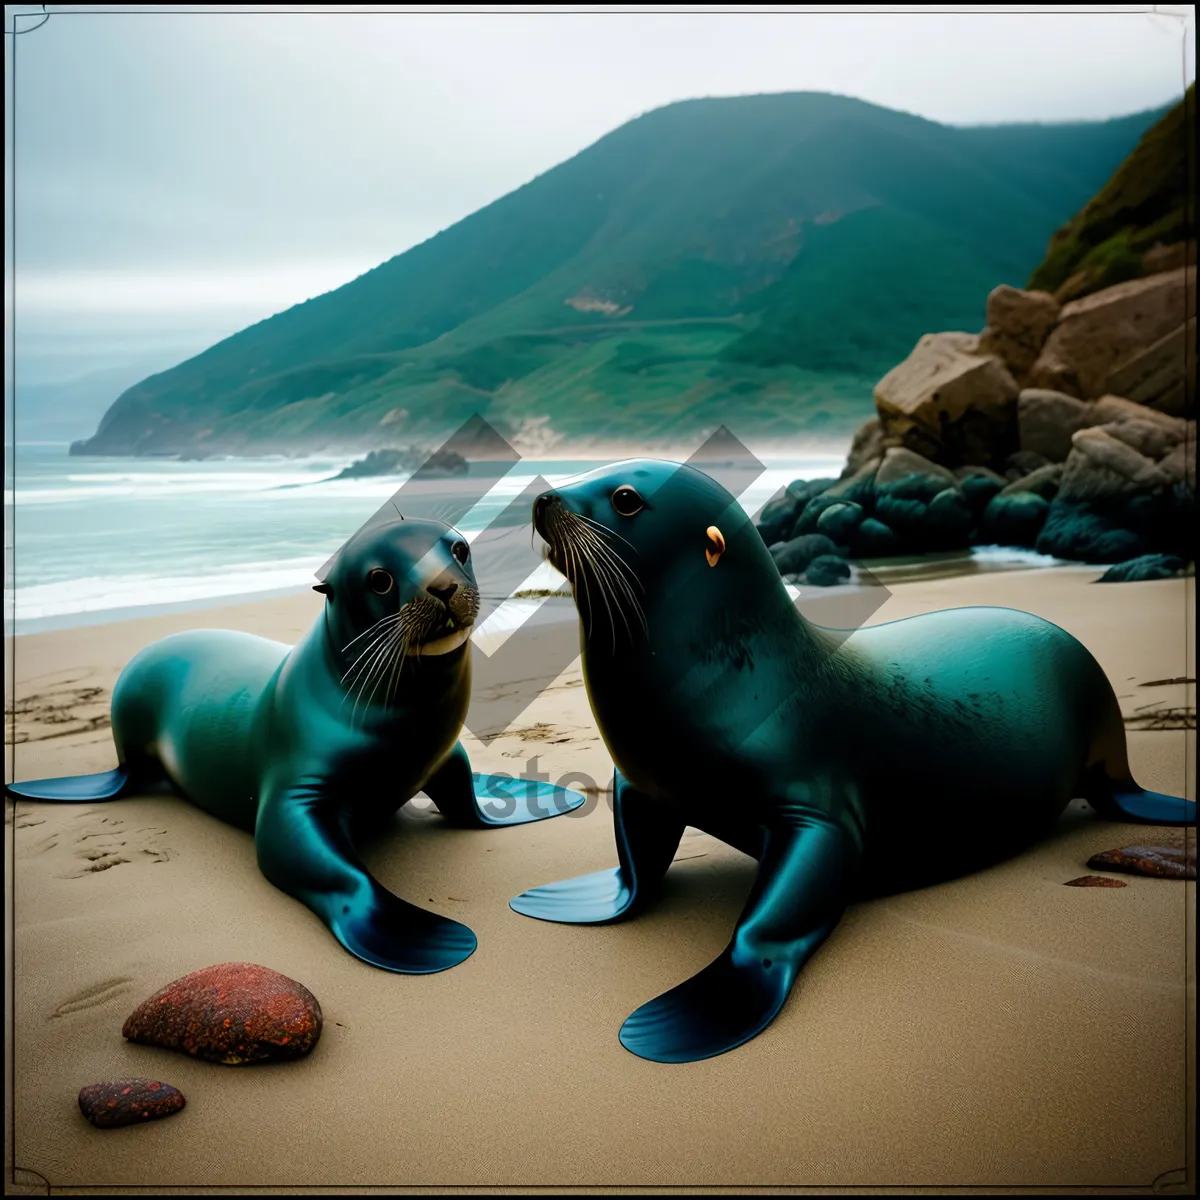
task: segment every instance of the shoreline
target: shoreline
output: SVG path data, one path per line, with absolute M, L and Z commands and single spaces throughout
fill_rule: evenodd
M 306 593 L 311 585 L 304 584 L 249 592 L 224 593 L 202 598 L 99 609 L 29 618 L 12 618 L 12 592 L 5 590 L 4 638 L 18 638 L 38 634 L 124 623 L 138 620 L 267 602 Z M 889 559 L 862 560 L 861 570 L 878 583 L 909 582 L 997 571 L 1039 570 L 1074 568 L 1103 572 L 1106 566 L 1057 561 L 1017 547 L 981 546 L 964 550 Z M 812 595 L 837 595 L 839 588 L 818 589 L 806 588 Z M 492 602 L 522 598 L 485 595 Z

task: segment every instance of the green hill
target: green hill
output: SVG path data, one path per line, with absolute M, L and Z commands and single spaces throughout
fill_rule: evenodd
M 1092 196 L 1162 110 L 1095 124 L 955 128 L 839 96 L 801 93 L 679 102 L 631 121 L 574 157 L 427 241 L 344 286 L 257 324 L 121 394 L 79 453 L 225 452 L 378 446 L 445 434 L 475 411 L 509 432 L 540 418 L 567 438 L 655 439 L 725 422 L 745 433 L 849 432 L 871 409 L 871 385 L 929 329 L 982 327 L 984 300 L 993 285 L 1025 277 L 1057 227 Z
M 1053 234 L 1045 259 L 1032 275 L 1028 286 L 1059 293 L 1061 299 L 1073 299 L 1144 273 L 1143 254 L 1157 245 L 1167 246 L 1184 242 L 1194 229 L 1195 163 L 1195 86 L 1193 82 L 1181 101 L 1145 132 L 1102 189 L 1071 220 Z

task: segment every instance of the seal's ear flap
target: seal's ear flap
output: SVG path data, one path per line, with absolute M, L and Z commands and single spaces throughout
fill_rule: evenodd
M 707 544 L 705 552 L 707 561 L 710 567 L 715 567 L 720 559 L 726 548 L 724 537 L 718 527 L 710 526 L 706 531 Z
M 333 586 L 328 582 L 323 582 L 312 587 L 314 591 L 328 596 L 332 599 L 334 592 Z

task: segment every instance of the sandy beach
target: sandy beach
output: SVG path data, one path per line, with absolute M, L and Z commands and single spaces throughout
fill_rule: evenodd
M 86 805 L 5 804 L 13 975 L 6 1048 L 12 1069 L 9 1162 L 29 1190 L 168 1188 L 468 1187 L 834 1189 L 985 1187 L 1148 1191 L 1156 1180 L 1193 1191 L 1194 884 L 1129 876 L 1123 889 L 1065 887 L 1095 852 L 1132 843 L 1180 841 L 1181 832 L 1105 823 L 1076 801 L 1050 838 L 1014 860 L 957 882 L 852 907 L 767 1032 L 732 1053 L 700 1063 L 669 1067 L 635 1058 L 616 1039 L 622 1020 L 640 1004 L 693 974 L 723 949 L 753 879 L 753 861 L 696 830 L 685 836 L 657 908 L 632 922 L 601 928 L 558 926 L 519 917 L 507 901 L 528 887 L 616 864 L 611 814 L 602 799 L 577 815 L 499 831 L 454 831 L 432 810 L 408 806 L 366 859 L 385 887 L 474 929 L 480 947 L 462 966 L 427 978 L 390 975 L 353 960 L 310 912 L 259 875 L 250 837 L 169 796 Z M 1143 786 L 1196 799 L 1194 737 L 1179 712 L 1195 710 L 1194 683 L 1161 683 L 1193 675 L 1194 579 L 1093 587 L 1101 569 L 1068 567 L 899 582 L 871 623 L 971 603 L 1024 608 L 1062 625 L 1093 651 L 1114 684 L 1127 720 L 1133 771 Z M 295 642 L 319 612 L 321 597 L 312 594 L 8 639 L 15 677 L 5 749 L 10 780 L 105 770 L 116 764 L 106 712 L 119 670 L 141 646 L 178 629 L 226 627 Z M 324 1007 L 325 1032 L 310 1057 L 288 1065 L 231 1068 L 124 1042 L 120 1026 L 134 1006 L 170 980 L 206 965 L 234 961 L 260 962 L 306 984 Z M 575 664 L 488 747 L 463 734 L 476 769 L 521 773 L 533 756 L 553 780 L 582 771 L 606 786 L 612 771 Z M 81 1118 L 75 1099 L 82 1085 L 128 1074 L 164 1079 L 188 1097 L 183 1114 L 142 1128 L 101 1133 Z

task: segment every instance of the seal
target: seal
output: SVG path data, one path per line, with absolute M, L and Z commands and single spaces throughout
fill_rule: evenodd
M 629 918 L 652 901 L 687 826 L 698 827 L 759 860 L 755 883 L 726 950 L 697 975 L 637 1009 L 620 1028 L 622 1045 L 641 1058 L 670 1063 L 696 1061 L 729 1051 L 761 1033 L 781 1010 L 803 967 L 834 929 L 849 901 L 954 878 L 1017 853 L 1047 832 L 1074 797 L 1085 797 L 1103 818 L 1146 823 L 1195 824 L 1195 802 L 1143 790 L 1131 778 L 1119 705 L 1101 666 L 1073 636 L 1037 616 L 1006 608 L 962 607 L 844 632 L 816 627 L 798 613 L 762 540 L 744 510 L 721 485 L 688 465 L 631 459 L 593 472 L 536 497 L 533 522 L 547 545 L 545 557 L 569 579 L 579 612 L 586 688 L 596 721 L 615 765 L 613 801 L 618 867 L 529 890 L 509 903 L 519 913 L 550 922 L 601 924 Z
M 198 808 L 254 834 L 259 869 L 272 884 L 309 907 L 351 954 L 374 967 L 422 975 L 450 968 L 471 955 L 477 942 L 470 928 L 395 897 L 373 878 L 359 858 L 355 843 L 366 833 L 379 831 L 402 805 L 422 791 L 453 824 L 475 828 L 511 825 L 564 813 L 584 803 L 584 796 L 544 783 L 475 774 L 458 739 L 470 697 L 469 639 L 480 604 L 467 541 L 440 522 L 401 519 L 361 529 L 343 548 L 318 591 L 326 595 L 323 611 L 296 647 L 235 631 L 206 630 L 176 634 L 149 645 L 128 663 L 114 687 L 110 713 L 119 766 L 110 772 L 5 785 L 13 798 L 68 802 L 109 800 L 166 780 Z

